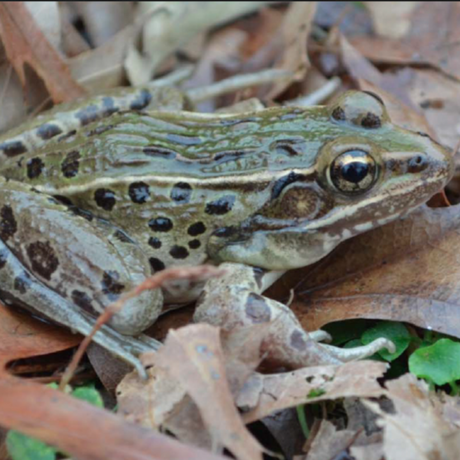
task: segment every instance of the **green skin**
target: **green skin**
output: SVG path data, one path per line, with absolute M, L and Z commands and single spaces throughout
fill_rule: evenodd
M 56 297 L 61 309 L 72 315 L 77 309 L 95 317 L 112 301 L 154 272 L 172 266 L 228 262 L 281 271 L 311 264 L 326 255 L 343 240 L 400 217 L 421 204 L 442 188 L 454 171 L 450 153 L 428 137 L 393 126 L 381 102 L 367 93 L 347 92 L 331 106 L 307 108 L 274 108 L 236 115 L 205 115 L 176 111 L 184 101 L 175 90 L 163 89 L 151 92 L 155 111 L 132 111 L 133 100 L 139 102 L 138 93 L 130 92 L 92 99 L 92 113 L 74 105 L 48 115 L 3 137 L 0 152 L 6 157 L 0 169 L 2 193 L 0 197 L 0 235 L 8 262 L 0 270 L 0 281 L 4 287 L 0 299 L 39 310 L 43 315 L 56 319 L 56 307 L 31 304 L 31 289 L 17 280 L 33 280 L 32 287 Z M 157 318 L 164 302 L 160 291 L 143 293 L 112 320 L 111 326 L 123 334 L 138 334 Z M 375 170 L 366 187 L 335 181 L 334 164 L 343 153 L 359 150 Z M 196 296 L 186 284 L 167 297 L 167 301 L 183 301 Z M 162 98 L 175 101 L 163 112 L 158 110 Z M 80 330 L 73 320 L 59 316 L 57 320 Z M 121 111 L 107 116 L 107 107 L 121 107 Z M 90 123 L 88 112 L 100 118 Z M 120 356 L 115 346 L 104 344 Z

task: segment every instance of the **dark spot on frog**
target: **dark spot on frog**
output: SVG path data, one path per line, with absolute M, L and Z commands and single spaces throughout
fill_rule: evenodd
M 22 276 L 17 276 L 14 280 L 14 289 L 20 293 L 25 294 L 30 285 L 30 279 L 26 277 Z
M 70 138 L 76 134 L 76 130 L 72 130 L 64 134 L 57 139 L 58 142 L 60 142 L 66 139 Z
M 66 156 L 64 160 L 61 165 L 61 170 L 65 178 L 70 178 L 74 177 L 78 174 L 79 166 L 79 161 L 81 157 L 80 153 L 75 150 L 69 152 Z
M 227 195 L 216 200 L 208 203 L 205 208 L 205 213 L 212 215 L 223 215 L 229 212 L 233 207 L 235 200 L 235 196 L 231 195 Z
M 153 258 L 149 258 L 149 262 L 152 268 L 154 274 L 155 273 L 165 269 L 165 265 L 161 260 L 151 257 Z
M 92 305 L 92 300 L 87 293 L 77 290 L 73 290 L 71 294 L 71 298 L 74 303 L 85 311 L 92 314 L 95 314 L 96 312 Z
M 233 225 L 228 227 L 222 227 L 215 230 L 212 235 L 219 238 L 230 237 L 235 235 L 236 233 L 236 229 Z
M 111 97 L 107 96 L 102 98 L 102 104 L 104 111 L 104 115 L 108 116 L 120 110 L 119 109 L 119 108 L 115 106 L 114 101 L 115 100 Z
M 60 203 L 66 206 L 73 206 L 73 205 L 72 201 L 68 198 L 64 196 L 60 195 L 53 195 L 54 198 Z
M 0 250 L 0 269 L 4 268 L 7 262 L 9 251 L 6 249 L 4 248 Z
M 253 267 L 254 278 L 256 282 L 259 289 L 263 288 L 262 287 L 263 276 L 264 276 L 266 272 L 261 268 L 257 267 Z
M 140 92 L 132 102 L 131 101 L 130 108 L 132 110 L 141 110 L 147 106 L 151 100 L 152 97 L 149 91 L 145 89 L 144 89 L 140 91 Z
M 149 156 L 153 157 L 158 156 L 167 159 L 173 159 L 176 157 L 177 153 L 172 150 L 159 146 L 148 146 L 143 148 L 143 153 Z
M 174 245 L 171 249 L 169 253 L 174 259 L 183 259 L 188 258 L 189 254 L 188 250 L 184 247 L 176 245 Z
M 264 297 L 254 293 L 248 295 L 245 307 L 245 312 L 247 317 L 254 323 L 264 323 L 270 321 L 271 317 L 270 307 Z
M 79 216 L 90 222 L 92 221 L 94 217 L 92 213 L 75 206 L 71 206 L 69 210 L 75 215 Z
M 109 300 L 116 300 L 121 292 L 124 290 L 125 286 L 119 282 L 120 276 L 118 272 L 114 270 L 104 271 L 103 278 L 101 284 L 103 293 L 106 294 Z
M 132 202 L 139 204 L 144 204 L 150 195 L 149 185 L 144 182 L 140 181 L 141 182 L 134 182 L 129 185 L 129 190 L 128 192 Z
M 45 123 L 38 128 L 36 133 L 38 137 L 39 137 L 44 140 L 48 140 L 62 133 L 62 130 L 57 125 L 50 123 Z
M 125 243 L 134 244 L 134 243 L 130 237 L 124 232 L 123 231 L 118 229 L 118 230 L 115 231 L 113 235 L 115 238 L 121 242 Z
M 345 111 L 340 107 L 336 107 L 332 112 L 332 114 L 331 115 L 334 120 L 339 121 L 345 121 L 346 117 L 345 115 Z
M 151 229 L 151 230 L 159 232 L 166 232 L 170 231 L 173 227 L 173 223 L 172 222 L 169 218 L 163 217 L 157 217 L 159 218 L 151 219 L 148 224 Z
M 243 156 L 249 154 L 254 153 L 255 149 L 248 149 L 246 150 L 237 150 L 223 151 L 218 153 L 214 156 L 212 160 L 213 162 L 217 162 L 221 164 L 230 161 L 234 161 Z
M 365 117 L 361 120 L 361 126 L 365 128 L 374 129 L 379 128 L 381 125 L 381 121 L 379 117 L 375 114 L 368 112 Z
M 111 211 L 116 203 L 115 193 L 111 190 L 102 188 L 96 190 L 94 196 L 97 206 L 107 211 Z
M 197 249 L 201 246 L 201 242 L 197 239 L 196 239 L 189 241 L 188 245 L 190 249 Z
M 292 347 L 300 351 L 302 351 L 306 349 L 306 345 L 307 345 L 304 337 L 305 333 L 304 332 L 297 329 L 296 328 L 291 335 L 290 340 Z
M 167 135 L 167 140 L 171 142 L 187 146 L 191 146 L 200 144 L 203 142 L 202 141 L 199 137 L 185 136 L 182 135 L 171 133 Z
M 27 147 L 20 141 L 7 141 L 9 142 L 4 142 L 0 144 L 0 151 L 4 151 L 2 152 L 8 157 L 13 157 L 27 152 Z
M 293 140 L 286 139 L 284 140 L 278 140 L 273 143 L 270 147 L 271 149 L 276 151 L 277 154 L 285 155 L 290 156 L 296 156 L 305 153 L 306 149 L 306 144 L 305 140 L 301 139 L 297 139 Z
M 4 205 L 0 212 L 0 238 L 5 242 L 12 236 L 15 234 L 18 228 L 17 223 L 14 216 L 13 209 L 8 205 Z
M 170 195 L 172 200 L 176 201 L 177 202 L 187 203 L 190 199 L 192 192 L 192 188 L 188 183 L 184 182 L 177 182 L 173 187 Z
M 44 165 L 43 161 L 39 158 L 32 158 L 34 159 L 30 159 L 27 163 L 27 174 L 29 179 L 34 179 L 38 177 L 39 177 L 42 172 Z
M 295 182 L 300 181 L 305 179 L 305 175 L 299 174 L 294 172 L 290 172 L 290 173 L 276 180 L 273 186 L 271 194 L 271 199 L 273 200 L 279 197 L 284 188 L 291 184 Z
M 202 222 L 198 222 L 193 224 L 188 228 L 188 234 L 191 236 L 197 236 L 201 234 L 205 233 L 206 229 L 205 225 Z
M 155 237 L 150 237 L 148 243 L 152 248 L 157 249 L 161 248 L 162 244 L 161 240 Z
M 37 241 L 28 245 L 26 249 L 31 265 L 32 271 L 47 280 L 50 280 L 52 275 L 57 269 L 59 265 L 59 261 L 55 254 L 54 250 L 48 242 Z
M 79 119 L 81 125 L 84 126 L 100 118 L 100 111 L 98 107 L 96 105 L 92 104 L 75 113 L 75 117 Z
M 110 130 L 115 126 L 114 125 L 107 125 L 102 125 L 90 130 L 86 132 L 85 133 L 85 134 L 87 137 L 96 136 L 100 135 L 105 132 Z

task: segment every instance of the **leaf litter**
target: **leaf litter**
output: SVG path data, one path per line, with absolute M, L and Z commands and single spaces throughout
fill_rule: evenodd
M 353 319 L 384 320 L 408 324 L 409 344 L 390 366 L 379 360 L 269 372 L 260 366 L 264 356 L 259 347 L 267 330 L 263 326 L 228 334 L 206 325 L 186 325 L 188 316 L 178 311 L 163 317 L 152 331 L 171 330 L 160 353 L 144 357 L 149 379 L 143 381 L 133 372 L 110 381 L 117 366 L 104 357 L 107 387 L 116 390 L 119 416 L 90 406 L 33 381 L 11 376 L 28 372 L 36 378 L 53 370 L 55 380 L 63 374 L 62 356 L 54 361 L 50 353 L 64 352 L 82 339 L 60 328 L 0 309 L 2 324 L 0 423 L 51 443 L 78 458 L 224 458 L 228 451 L 238 458 L 256 459 L 281 453 L 302 460 L 338 458 L 349 454 L 358 460 L 456 458 L 460 457 L 460 416 L 456 371 L 440 373 L 439 361 L 448 366 L 449 348 L 442 357 L 434 354 L 448 340 L 455 344 L 460 337 L 458 271 L 458 205 L 447 208 L 424 207 L 405 218 L 346 242 L 322 262 L 286 275 L 270 292 L 276 299 L 286 300 L 294 288 L 296 296 L 292 308 L 308 331 L 334 322 Z M 460 142 L 460 101 L 457 42 L 460 2 L 394 2 L 390 10 L 373 2 L 351 2 L 345 5 L 308 2 L 278 6 L 272 2 L 248 2 L 227 12 L 219 2 L 158 2 L 136 6 L 111 2 L 78 6 L 50 1 L 48 22 L 35 21 L 21 3 L 0 8 L 0 33 L 4 48 L 2 104 L 15 109 L 2 112 L 0 127 L 16 125 L 42 106 L 48 96 L 55 103 L 130 82 L 143 82 L 193 61 L 197 70 L 186 87 L 197 87 L 240 73 L 278 67 L 292 72 L 291 79 L 209 101 L 208 111 L 256 95 L 269 105 L 322 90 L 335 77 L 337 83 L 318 100 L 325 102 L 334 93 L 351 87 L 374 92 L 382 97 L 393 121 L 408 128 L 426 133 L 455 150 Z M 292 431 L 290 442 L 280 421 L 275 429 L 268 419 L 286 420 L 286 431 L 296 423 L 294 414 L 305 414 L 304 425 L 311 430 L 306 441 L 302 429 Z M 458 177 L 448 187 L 449 200 L 455 204 L 460 196 Z M 350 411 L 352 400 L 360 403 L 362 417 L 355 417 Z M 48 364 L 24 361 L 38 355 L 49 355 Z M 395 380 L 389 376 L 398 367 L 401 376 Z M 356 332 L 353 340 L 365 340 L 365 334 Z M 262 425 L 274 436 L 259 434 Z M 94 437 L 94 425 L 100 427 L 97 441 Z M 172 433 L 180 443 L 160 433 Z M 417 379 L 409 370 L 427 381 Z

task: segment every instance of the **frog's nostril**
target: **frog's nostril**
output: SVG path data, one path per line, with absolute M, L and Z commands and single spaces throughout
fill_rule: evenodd
M 420 172 L 424 170 L 428 166 L 428 162 L 426 156 L 421 154 L 419 154 L 410 159 L 408 163 L 408 172 L 413 173 Z

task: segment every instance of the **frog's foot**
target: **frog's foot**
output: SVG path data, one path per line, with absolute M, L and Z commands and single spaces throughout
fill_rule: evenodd
M 322 331 L 306 332 L 293 313 L 286 305 L 265 297 L 260 294 L 267 286 L 264 282 L 261 270 L 239 264 L 227 263 L 222 265 L 226 272 L 225 276 L 208 281 L 202 295 L 199 300 L 194 319 L 198 322 L 206 322 L 223 328 L 228 331 L 237 330 L 241 328 L 265 323 L 270 326 L 261 332 L 264 336 L 261 347 L 261 355 L 265 357 L 265 363 L 271 366 L 283 366 L 291 368 L 328 364 L 338 364 L 348 361 L 368 357 L 383 348 L 394 350 L 394 345 L 386 339 L 379 339 L 366 346 L 349 349 L 342 349 L 319 343 L 330 338 L 326 332 Z

